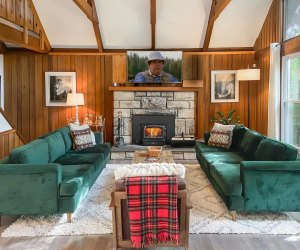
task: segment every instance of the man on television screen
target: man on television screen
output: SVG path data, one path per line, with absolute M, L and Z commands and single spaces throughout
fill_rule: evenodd
M 164 65 L 165 59 L 161 54 L 159 51 L 152 51 L 154 52 L 150 52 L 148 59 L 148 69 L 142 72 L 137 73 L 134 80 L 135 83 L 167 83 L 178 82 L 178 80 L 172 75 L 163 71 L 163 67 Z

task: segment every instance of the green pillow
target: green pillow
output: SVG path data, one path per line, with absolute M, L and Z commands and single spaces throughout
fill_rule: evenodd
M 72 147 L 72 140 L 71 136 L 70 129 L 67 125 L 66 127 L 64 127 L 58 130 L 61 132 L 61 133 L 63 137 L 65 144 L 65 150 L 66 152 L 70 150 Z
M 240 147 L 241 151 L 248 157 L 251 159 L 255 158 L 254 157 L 254 154 L 257 149 L 260 142 L 264 137 L 263 135 L 257 132 L 252 130 L 248 130 L 245 134 L 241 142 Z
M 270 139 L 269 140 L 268 138 L 261 141 L 255 153 L 255 160 L 260 161 L 284 161 L 286 157 L 287 147 L 282 143 L 281 143 L 278 141 Z
M 41 139 L 37 139 L 27 144 L 12 150 L 9 155 L 9 163 L 16 164 L 39 163 L 41 164 L 45 163 L 48 163 L 49 159 L 48 150 L 48 143 Z
M 56 159 L 65 154 L 66 150 L 65 144 L 61 133 L 58 131 L 57 131 L 43 138 L 48 142 L 49 152 L 49 162 L 54 162 Z
M 247 128 L 243 127 L 245 126 L 236 125 L 233 131 L 232 143 L 231 147 L 236 148 L 234 149 L 239 149 L 240 147 L 240 145 L 244 136 L 247 131 Z

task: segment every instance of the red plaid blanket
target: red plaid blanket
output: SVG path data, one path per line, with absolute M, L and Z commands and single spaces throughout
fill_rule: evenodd
M 177 210 L 177 193 L 178 189 L 177 178 L 176 176 L 159 176 L 147 177 L 133 177 L 127 178 L 125 183 L 126 187 L 128 211 L 129 213 L 130 229 L 132 246 L 138 248 L 146 246 L 150 244 L 154 244 L 161 242 L 171 241 L 178 244 L 179 240 L 179 230 Z

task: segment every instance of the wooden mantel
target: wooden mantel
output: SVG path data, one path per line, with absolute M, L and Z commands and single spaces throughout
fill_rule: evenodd
M 108 89 L 110 91 L 151 91 L 155 92 L 162 91 L 167 91 L 172 92 L 170 91 L 179 92 L 196 92 L 200 91 L 201 88 L 183 87 L 164 86 L 124 86 L 109 86 Z

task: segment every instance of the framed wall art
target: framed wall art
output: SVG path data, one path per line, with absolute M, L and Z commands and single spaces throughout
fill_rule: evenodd
M 68 106 L 67 103 L 67 94 L 70 93 L 76 93 L 76 73 L 74 72 L 45 72 L 45 92 L 46 106 Z
M 236 76 L 237 72 L 234 70 L 225 70 L 221 71 L 211 71 L 211 103 L 232 102 L 239 102 L 239 83 Z

